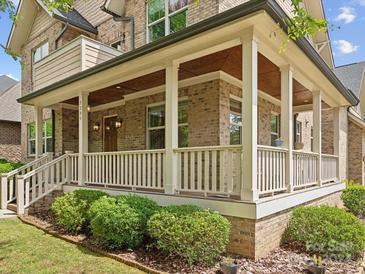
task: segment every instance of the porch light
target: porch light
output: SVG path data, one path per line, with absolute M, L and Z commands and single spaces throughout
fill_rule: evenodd
M 117 128 L 117 129 L 121 127 L 122 125 L 122 120 L 118 120 L 120 121 L 115 121 L 115 128 Z
M 93 126 L 93 131 L 97 132 L 98 131 L 100 130 L 100 124 L 99 123 L 95 123 Z
M 87 107 L 87 111 L 90 112 L 91 108 L 89 104 Z

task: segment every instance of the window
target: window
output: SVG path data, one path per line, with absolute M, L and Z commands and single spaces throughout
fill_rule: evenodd
M 185 28 L 187 24 L 187 12 L 188 0 L 152 0 L 148 2 L 147 13 L 147 23 L 149 42 L 151 42 L 163 37 L 168 34 L 176 32 Z
M 43 153 L 48 152 L 52 152 L 53 150 L 53 126 L 52 119 L 48 119 L 44 121 L 43 126 Z M 29 124 L 28 125 L 28 155 L 35 155 L 36 151 L 36 134 L 35 123 L 31 123 Z
M 295 124 L 295 142 L 297 143 L 301 143 L 302 141 L 302 122 L 298 121 L 296 121 Z
M 32 62 L 33 64 L 39 61 L 48 55 L 49 51 L 49 46 L 47 41 L 46 43 L 44 43 L 33 50 L 32 58 Z
M 147 131 L 148 145 L 148 149 L 161 149 L 165 147 L 165 105 L 157 105 L 159 106 L 148 107 L 148 119 L 147 123 L 148 127 Z M 188 118 L 187 111 L 188 101 L 179 102 L 178 117 L 178 147 L 188 147 Z
M 110 46 L 120 51 L 122 51 L 121 42 L 119 39 L 118 41 L 116 41 L 110 44 Z
M 271 125 L 271 145 L 274 146 L 275 144 L 275 140 L 279 138 L 280 136 L 280 118 L 279 114 L 275 113 L 271 113 L 270 123 Z
M 242 125 L 242 113 L 241 115 L 242 110 L 241 103 L 237 101 L 231 100 L 230 103 L 230 124 L 229 128 L 230 132 L 230 144 L 233 145 L 238 145 L 241 143 Z

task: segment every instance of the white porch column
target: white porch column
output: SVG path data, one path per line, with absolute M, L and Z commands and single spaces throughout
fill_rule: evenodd
M 334 143 L 334 155 L 338 156 L 337 171 L 337 176 L 339 180 L 345 180 L 348 176 L 347 171 L 348 173 L 347 166 L 347 144 L 348 140 L 347 135 L 348 128 L 347 111 L 347 107 L 338 107 L 333 109 L 333 119 L 334 139 L 333 137 Z
M 40 107 L 36 106 L 34 107 L 35 117 L 35 152 L 36 158 L 39 158 L 43 153 L 43 109 Z
M 291 65 L 286 65 L 281 68 L 281 123 L 280 127 L 281 133 L 281 137 L 283 141 L 283 147 L 289 150 L 286 156 L 286 162 L 285 175 L 288 192 L 293 192 L 293 73 Z
M 79 148 L 78 171 L 78 183 L 79 185 L 83 185 L 85 181 L 85 168 L 84 153 L 88 153 L 88 94 L 80 94 L 79 97 Z
M 312 92 L 313 96 L 313 152 L 318 153 L 317 164 L 316 168 L 317 172 L 317 175 L 316 175 L 319 186 L 323 185 L 322 184 L 322 150 L 322 96 L 321 91 L 317 90 L 316 90 Z
M 252 34 L 251 36 L 242 38 L 242 80 L 243 78 L 242 87 L 242 117 L 243 131 L 241 143 L 242 143 L 243 154 L 241 190 L 241 200 L 254 201 L 258 200 L 257 175 L 258 170 L 257 167 L 257 129 L 258 119 L 257 120 L 258 105 L 258 44 L 254 36 Z
M 165 168 L 165 193 L 170 194 L 174 194 L 176 189 L 177 183 L 178 174 L 177 157 L 176 153 L 174 153 L 174 149 L 178 148 L 178 70 L 179 64 L 172 62 L 166 65 L 166 76 L 165 105 L 165 149 L 166 153 Z

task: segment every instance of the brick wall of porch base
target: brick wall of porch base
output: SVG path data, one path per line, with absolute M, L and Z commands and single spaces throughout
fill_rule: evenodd
M 254 259 L 257 259 L 266 256 L 271 251 L 280 246 L 282 236 L 286 228 L 293 209 L 289 209 L 258 220 L 247 219 L 234 217 L 227 217 L 231 223 L 231 231 L 230 242 L 228 248 L 229 252 L 237 254 Z M 308 203 L 308 205 L 321 205 L 325 204 L 338 207 L 342 207 L 342 203 L 340 198 L 341 192 L 337 192 Z

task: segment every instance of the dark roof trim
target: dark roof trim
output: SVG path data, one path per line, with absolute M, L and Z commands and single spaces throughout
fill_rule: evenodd
M 74 20 L 70 20 L 69 18 L 61 16 L 57 14 L 53 14 L 53 18 L 54 18 L 61 21 L 69 24 L 73 26 L 88 32 L 94 34 L 98 34 L 98 30 L 91 25 L 90 23 L 86 24 L 82 24 L 77 22 Z
M 231 9 L 190 26 L 185 29 L 178 32 L 174 33 L 117 57 L 84 71 L 71 76 L 37 91 L 29 94 L 19 99 L 18 102 L 22 103 L 39 96 L 47 93 L 53 90 L 64 86 L 112 67 L 142 56 L 180 41 L 235 20 L 261 10 L 265 10 L 276 22 L 283 23 L 281 18 L 288 17 L 283 10 L 274 0 L 252 0 Z M 303 38 L 295 42 L 318 67 L 349 102 L 353 105 L 358 104 L 358 99 L 344 86 L 327 65 L 307 40 Z

